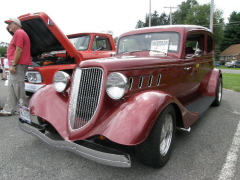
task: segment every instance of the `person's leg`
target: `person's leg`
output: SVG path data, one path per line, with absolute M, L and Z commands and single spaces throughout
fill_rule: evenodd
M 25 75 L 27 71 L 28 67 L 27 65 L 18 65 L 19 73 L 18 78 L 19 76 L 18 82 L 14 84 L 14 88 L 16 97 L 17 97 L 19 105 L 18 103 L 17 105 L 27 106 L 28 104 L 28 102 L 25 90 Z
M 10 74 L 8 89 L 8 91 L 7 100 L 3 109 L 0 115 L 9 115 L 13 114 L 15 107 L 20 104 L 24 106 L 27 106 L 27 98 L 25 92 L 25 81 L 24 83 L 25 76 L 28 66 L 26 65 L 20 65 L 18 64 L 16 68 L 16 72 L 12 74 Z
M 16 97 L 14 87 L 15 83 L 14 85 L 11 81 L 9 81 L 8 88 L 7 99 L 5 103 L 5 107 L 4 105 L 3 111 L 8 112 L 11 114 L 13 114 L 15 107 L 18 101 L 17 96 Z

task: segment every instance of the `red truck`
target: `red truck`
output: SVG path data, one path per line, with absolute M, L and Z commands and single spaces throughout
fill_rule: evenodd
M 55 147 L 71 151 L 81 156 L 103 164 L 120 167 L 131 167 L 130 155 L 124 152 L 118 145 L 131 147 L 135 149 L 136 154 L 140 161 L 146 165 L 159 168 L 164 166 L 170 158 L 174 142 L 176 130 L 189 131 L 191 126 L 197 121 L 210 106 L 220 106 L 222 97 L 222 75 L 220 70 L 214 68 L 214 40 L 213 35 L 207 28 L 193 25 L 172 25 L 138 29 L 124 33 L 119 38 L 117 46 L 116 56 L 104 59 L 86 60 L 77 65 L 72 73 L 58 71 L 54 76 L 52 85 L 45 86 L 35 93 L 29 101 L 29 107 L 20 107 L 20 114 L 19 125 L 22 130 L 40 139 L 44 142 Z M 57 132 L 63 140 L 57 141 L 44 134 L 45 131 Z
M 47 84 L 52 84 L 53 75 L 60 70 L 65 71 L 71 73 L 75 66 L 84 60 L 91 59 L 111 57 L 115 54 L 116 49 L 115 45 L 114 40 L 111 34 L 105 33 L 90 32 L 73 34 L 65 36 L 62 32 L 48 15 L 42 12 L 41 13 L 27 14 L 19 17 L 22 25 L 22 29 L 29 35 L 31 43 L 31 53 L 33 62 L 33 66 L 29 68 L 26 74 L 25 81 L 25 90 L 27 95 L 31 95 L 35 92 L 40 88 Z

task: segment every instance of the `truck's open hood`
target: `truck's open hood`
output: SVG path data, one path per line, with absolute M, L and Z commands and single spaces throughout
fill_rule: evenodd
M 45 52 L 48 52 L 62 50 L 66 50 L 71 57 L 75 57 L 77 51 L 70 41 L 68 39 L 57 26 L 48 16 L 48 15 L 42 12 L 40 13 L 28 14 L 18 17 L 20 20 L 22 25 L 22 29 L 27 33 L 30 39 L 31 43 L 31 53 L 32 57 L 35 57 Z

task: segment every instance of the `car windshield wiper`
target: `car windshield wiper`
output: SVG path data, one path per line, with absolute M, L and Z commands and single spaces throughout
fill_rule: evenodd
M 123 55 L 129 53 L 133 53 L 137 52 L 148 51 L 146 50 L 136 50 L 134 51 L 128 51 L 121 54 Z
M 147 49 L 150 51 L 161 53 L 166 55 L 166 53 L 165 52 L 153 49 Z

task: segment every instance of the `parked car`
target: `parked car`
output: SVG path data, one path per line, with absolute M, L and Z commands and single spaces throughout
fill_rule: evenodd
M 65 71 L 69 73 L 73 71 L 74 67 L 78 64 L 83 60 L 101 58 L 110 57 L 114 55 L 116 51 L 114 40 L 111 34 L 106 33 L 90 32 L 78 33 L 65 36 L 53 21 L 46 13 L 40 12 L 42 13 L 28 14 L 19 17 L 22 24 L 22 27 L 29 36 L 31 41 L 31 53 L 33 61 L 40 66 L 29 67 L 26 74 L 25 83 L 25 90 L 27 95 L 31 95 L 35 92 L 40 88 L 48 84 L 52 84 L 52 80 L 55 72 L 60 70 Z
M 20 108 L 20 114 L 19 125 L 22 130 L 57 148 L 62 148 L 94 161 L 108 165 L 120 167 L 131 167 L 130 155 L 119 150 L 117 144 L 135 148 L 137 156 L 143 164 L 154 167 L 162 167 L 167 163 L 171 155 L 175 138 L 175 130 L 189 131 L 191 127 L 211 105 L 219 107 L 222 97 L 222 75 L 220 70 L 213 67 L 214 47 L 214 39 L 212 33 L 205 27 L 190 25 L 176 25 L 172 26 L 161 26 L 138 29 L 124 33 L 118 39 L 116 57 L 83 61 L 75 67 L 73 73 L 59 71 L 55 73 L 52 85 L 47 85 L 38 90 L 29 101 L 29 106 Z M 60 141 L 54 140 L 45 135 L 45 131 L 56 132 L 64 139 Z M 38 123 L 34 122 L 30 117 L 37 116 Z
M 220 66 L 220 63 L 217 61 L 215 61 L 215 66 Z
M 225 65 L 226 66 L 229 68 L 233 67 L 234 69 L 236 66 L 236 60 L 231 60 L 233 61 L 226 62 Z
M 236 61 L 235 66 L 236 68 L 240 68 L 240 61 Z

